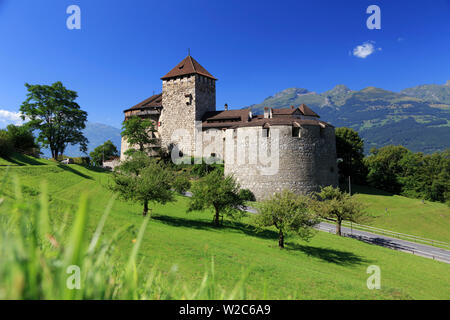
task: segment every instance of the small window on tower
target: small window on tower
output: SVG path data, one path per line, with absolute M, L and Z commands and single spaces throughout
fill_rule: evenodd
M 293 127 L 292 130 L 292 137 L 300 137 L 300 128 L 298 127 Z
M 192 103 L 192 95 L 190 94 L 185 94 L 186 104 L 187 105 L 191 105 Z

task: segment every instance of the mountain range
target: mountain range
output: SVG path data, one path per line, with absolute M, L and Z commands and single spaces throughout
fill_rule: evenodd
M 88 147 L 88 154 L 92 151 L 98 146 L 102 144 L 107 140 L 111 140 L 120 153 L 121 139 L 121 130 L 115 127 L 108 125 L 99 123 L 87 122 L 86 127 L 83 131 L 84 136 L 89 140 Z M 69 145 L 65 150 L 64 155 L 72 157 L 85 156 L 79 149 L 78 145 L 73 146 Z M 47 149 L 42 149 L 44 157 L 51 157 L 51 152 Z
M 320 93 L 312 92 L 303 88 L 289 88 L 268 97 L 260 103 L 249 106 L 254 113 L 263 113 L 263 107 L 282 108 L 288 108 L 292 105 L 297 106 L 303 103 L 307 105 L 320 115 L 322 120 L 329 122 L 336 127 L 349 127 L 357 130 L 365 142 L 365 150 L 366 154 L 373 147 L 379 147 L 391 144 L 402 145 L 413 151 L 429 153 L 450 148 L 450 80 L 443 85 L 422 85 L 395 92 L 373 87 L 368 87 L 358 91 L 352 90 L 344 85 L 337 85 L 333 89 Z
M 365 142 L 365 150 L 367 154 L 372 147 L 380 147 L 391 144 L 404 146 L 413 151 L 429 153 L 440 151 L 450 148 L 450 80 L 442 85 L 433 84 L 427 85 L 421 85 L 395 92 L 373 87 L 369 87 L 358 91 L 352 90 L 344 85 L 337 85 L 333 89 L 320 93 L 312 92 L 303 88 L 289 88 L 268 97 L 260 103 L 249 106 L 254 113 L 262 114 L 264 107 L 281 108 L 288 108 L 292 105 L 297 106 L 303 103 L 307 105 L 320 115 L 322 120 L 329 122 L 336 127 L 349 127 L 357 130 Z M 88 122 L 84 134 L 89 139 L 88 153 L 107 140 L 111 140 L 120 151 L 121 138 L 120 129 L 105 124 Z M 65 152 L 66 156 L 82 156 L 78 146 L 69 146 Z M 43 150 L 45 156 L 50 156 L 49 150 Z

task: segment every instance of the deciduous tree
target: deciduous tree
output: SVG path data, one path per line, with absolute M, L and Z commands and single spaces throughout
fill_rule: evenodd
M 39 131 L 37 140 L 45 147 L 49 147 L 53 158 L 57 159 L 59 155 L 62 155 L 68 145 L 74 145 L 79 144 L 81 152 L 86 152 L 88 140 L 84 136 L 82 131 L 85 127 L 87 119 L 87 113 L 81 109 L 79 105 L 75 102 L 78 96 L 76 92 L 66 89 L 61 82 L 56 82 L 51 85 L 35 85 L 25 84 L 28 91 L 27 98 L 20 108 L 23 120 L 29 118 L 28 126 Z
M 188 211 L 210 209 L 214 209 L 214 225 L 219 226 L 221 216 L 226 215 L 235 218 L 243 214 L 242 213 L 241 209 L 244 204 L 244 202 L 239 195 L 239 185 L 232 176 L 225 176 L 218 170 L 214 170 L 194 184 L 191 189 L 192 197 Z
M 123 200 L 136 201 L 143 205 L 143 216 L 146 216 L 149 210 L 149 202 L 164 204 L 174 199 L 174 193 L 172 190 L 173 175 L 171 171 L 164 167 L 163 165 L 153 158 L 148 157 L 145 153 L 139 152 L 135 152 L 119 166 L 114 169 L 113 176 L 114 184 L 110 187 L 115 193 L 116 191 Z
M 156 132 L 153 124 L 151 120 L 146 119 L 142 119 L 137 116 L 133 116 L 123 122 L 121 135 L 125 138 L 130 146 L 130 149 L 126 151 L 128 154 L 132 153 L 137 150 L 133 147 L 138 146 L 138 151 L 143 152 L 147 150 L 149 144 L 155 143 L 155 140 L 152 136 L 152 132 Z
M 303 239 L 308 241 L 314 234 L 313 227 L 320 222 L 318 216 L 308 209 L 308 204 L 309 200 L 306 197 L 297 195 L 292 192 L 284 189 L 281 193 L 276 193 L 267 200 L 263 201 L 258 210 L 259 214 L 255 218 L 256 224 L 261 227 L 269 227 L 274 226 L 278 231 L 279 235 L 278 244 L 280 248 L 284 248 L 284 242 L 286 233 L 293 232 L 297 234 Z
M 346 220 L 351 222 L 360 223 L 364 221 L 369 217 L 365 211 L 365 206 L 353 196 L 343 192 L 338 188 L 331 186 L 321 188 L 321 191 L 315 194 L 315 199 L 311 201 L 310 208 L 318 215 L 324 218 L 331 218 L 336 220 L 336 234 L 340 236 L 342 235 L 341 230 L 342 221 Z
M 90 154 L 91 159 L 95 166 L 100 166 L 102 165 L 104 160 L 106 159 L 107 160 L 111 158 L 111 157 L 115 157 L 119 155 L 118 151 L 115 145 L 109 140 L 106 141 L 106 142 L 99 146 L 94 149 Z

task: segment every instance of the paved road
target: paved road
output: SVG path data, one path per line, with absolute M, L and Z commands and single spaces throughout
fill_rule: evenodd
M 450 264 L 450 250 L 447 250 L 431 246 L 408 241 L 390 237 L 369 232 L 352 229 L 346 227 L 342 227 L 341 231 L 343 235 L 350 237 L 369 243 L 386 247 L 392 249 L 410 253 L 417 255 L 444 262 Z M 326 232 L 335 233 L 336 224 L 321 222 L 317 227 L 318 230 Z M 243 210 L 256 215 L 257 209 L 251 207 L 247 207 Z M 191 197 L 193 195 L 189 192 L 185 192 L 185 196 Z
M 390 237 L 369 232 L 342 227 L 341 232 L 346 236 L 350 237 L 373 244 L 378 245 L 397 250 L 411 253 L 436 260 L 442 261 L 450 264 L 450 250 L 447 250 L 431 246 L 408 241 Z M 325 223 L 327 222 L 322 222 L 318 225 L 318 229 L 322 231 L 334 233 L 336 228 L 335 224 Z

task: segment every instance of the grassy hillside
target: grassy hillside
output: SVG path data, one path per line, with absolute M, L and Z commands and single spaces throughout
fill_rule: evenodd
M 291 237 L 287 241 L 287 247 L 284 251 L 277 248 L 277 235 L 271 228 L 259 233 L 254 229 L 247 218 L 237 224 L 225 220 L 226 227 L 218 229 L 211 227 L 212 212 L 185 213 L 188 198 L 177 197 L 177 201 L 168 205 L 154 207 L 153 218 L 148 225 L 139 255 L 141 272 L 150 272 L 153 265 L 166 274 L 175 264 L 178 268 L 177 279 L 196 286 L 200 283 L 206 268 L 214 256 L 216 282 L 229 291 L 245 270 L 250 272 L 245 285 L 247 298 L 291 299 L 450 299 L 450 280 L 449 276 L 450 265 L 420 257 L 321 232 L 309 244 Z M 5 185 L 1 187 L 6 201 L 0 210 L 7 210 L 12 201 L 14 175 L 18 178 L 24 187 L 24 196 L 29 199 L 36 198 L 40 191 L 40 185 L 43 180 L 48 181 L 52 219 L 63 219 L 66 212 L 70 221 L 81 193 L 86 192 L 90 195 L 89 233 L 92 233 L 111 195 L 106 187 L 110 180 L 108 172 L 90 170 L 76 165 L 63 166 L 53 165 L 21 166 L 11 167 Z M 140 205 L 116 201 L 104 231 L 106 238 L 121 227 L 132 225 L 131 229 L 116 242 L 117 264 L 123 264 L 125 257 L 130 250 L 142 221 Z M 366 286 L 367 275 L 366 270 L 369 265 L 378 265 L 381 269 L 381 290 L 368 290 Z M 0 167 L 0 182 L 6 171 L 6 167 Z
M 450 209 L 446 204 L 426 201 L 422 203 L 422 200 L 416 199 L 412 199 L 397 195 L 390 194 L 382 191 L 367 187 L 357 186 L 354 191 L 357 195 L 368 207 L 368 212 L 377 218 L 366 224 L 390 230 L 433 239 L 448 242 L 450 243 Z

